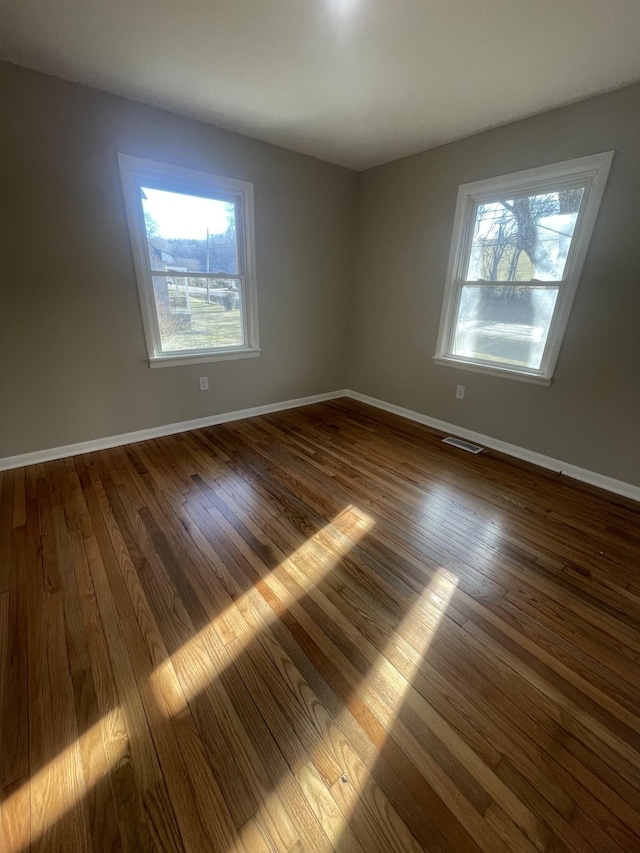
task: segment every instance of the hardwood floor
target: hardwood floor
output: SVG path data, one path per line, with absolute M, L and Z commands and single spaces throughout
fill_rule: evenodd
M 551 851 L 640 852 L 640 506 L 490 454 L 474 457 L 443 444 L 436 432 L 350 401 L 340 400 L 0 474 L 0 729 L 1 851 L 292 851 L 484 853 Z

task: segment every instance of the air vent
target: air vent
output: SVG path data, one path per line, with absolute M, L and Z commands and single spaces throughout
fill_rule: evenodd
M 464 450 L 473 454 L 479 454 L 483 452 L 485 448 L 463 440 L 461 439 L 450 436 L 442 440 L 443 442 Z

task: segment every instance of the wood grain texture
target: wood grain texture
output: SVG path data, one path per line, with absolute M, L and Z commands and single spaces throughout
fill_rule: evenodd
M 213 851 L 241 853 L 400 853 L 640 852 L 640 507 L 490 452 L 474 457 L 442 444 L 436 431 L 343 399 L 0 474 L 0 849 L 1 853 L 100 851 Z

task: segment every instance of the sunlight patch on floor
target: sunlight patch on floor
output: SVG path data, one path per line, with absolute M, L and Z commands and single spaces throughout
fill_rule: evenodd
M 3 853 L 17 853 L 26 850 L 80 803 L 87 793 L 114 769 L 128 748 L 128 739 L 123 733 L 110 737 L 108 745 L 103 741 L 110 729 L 107 715 L 81 735 L 6 799 L 0 806 L 0 848 Z
M 344 819 L 344 832 L 349 834 L 348 821 L 366 794 L 373 768 L 396 722 L 424 658 L 436 635 L 440 623 L 456 591 L 459 579 L 447 570 L 439 569 L 421 595 L 414 603 L 361 683 L 355 687 L 354 698 L 365 706 L 376 718 L 385 731 L 375 743 L 376 748 L 369 760 L 361 761 L 353 754 L 355 761 L 349 769 L 348 782 L 350 797 L 345 799 L 342 791 L 342 811 Z M 391 662 L 396 656 L 399 648 L 404 650 L 402 672 Z M 340 725 L 342 716 L 355 710 L 355 702 L 351 710 L 347 706 L 338 719 Z M 413 849 L 413 838 L 408 836 L 405 841 L 409 849 Z M 396 826 L 403 832 L 403 822 L 398 819 Z M 404 640 L 404 635 L 413 637 L 411 644 Z M 389 805 L 387 811 L 390 816 L 393 811 Z
M 349 505 L 264 577 L 257 585 L 237 599 L 218 616 L 153 671 L 150 682 L 159 705 L 168 717 L 175 717 L 186 709 L 189 703 L 225 671 L 260 633 L 280 618 L 273 608 L 259 617 L 251 600 L 262 584 L 273 589 L 285 608 L 292 601 L 298 601 L 308 585 L 317 582 L 334 568 L 339 562 L 375 525 L 375 519 L 359 508 Z M 313 557 L 315 565 L 321 565 L 320 572 L 315 574 L 314 579 L 301 586 L 299 595 L 286 593 L 286 597 L 281 597 L 283 588 L 277 577 L 279 570 L 284 569 L 300 577 L 299 568 Z M 233 631 L 231 642 L 224 642 Z

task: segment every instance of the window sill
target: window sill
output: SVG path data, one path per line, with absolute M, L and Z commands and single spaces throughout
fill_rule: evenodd
M 171 356 L 165 355 L 149 359 L 149 368 L 155 368 L 176 367 L 206 363 L 259 357 L 261 353 L 261 349 L 257 348 L 246 348 L 242 349 L 228 350 L 217 352 L 202 353 L 193 355 L 179 354 Z
M 472 371 L 541 385 L 550 386 L 552 382 L 551 378 L 536 374 L 523 372 L 513 369 L 496 367 L 474 362 L 464 360 L 449 356 L 434 356 L 433 360 L 437 365 Z

